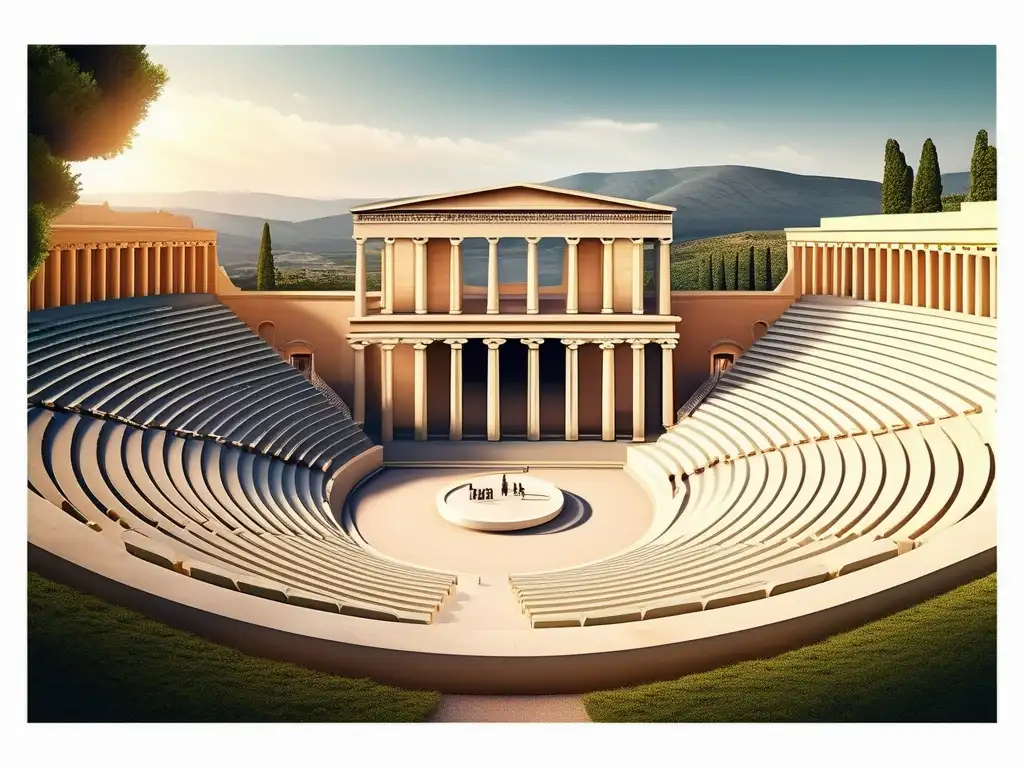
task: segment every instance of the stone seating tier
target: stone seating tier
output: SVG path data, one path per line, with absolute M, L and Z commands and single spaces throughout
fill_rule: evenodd
M 28 409 L 29 488 L 55 507 L 69 509 L 110 536 L 122 537 L 127 552 L 196 579 L 258 596 L 353 616 L 411 623 L 428 623 L 455 588 L 456 576 L 403 565 L 377 556 L 356 544 L 335 520 L 326 500 L 324 472 L 203 439 L 183 438 L 161 430 L 143 430 L 115 421 L 33 407 Z
M 179 433 L 219 439 L 236 446 L 329 472 L 371 447 L 370 440 L 347 414 L 282 359 L 214 296 L 203 294 L 184 294 L 113 300 L 33 312 L 29 316 L 28 363 L 28 403 L 116 419 L 140 427 L 155 427 Z

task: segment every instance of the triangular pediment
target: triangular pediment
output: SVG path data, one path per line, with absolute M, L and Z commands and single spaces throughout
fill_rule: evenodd
M 597 194 L 524 183 L 487 188 L 373 203 L 351 209 L 353 213 L 414 211 L 442 211 L 446 212 L 463 211 L 578 211 L 673 212 L 674 207 L 604 196 Z

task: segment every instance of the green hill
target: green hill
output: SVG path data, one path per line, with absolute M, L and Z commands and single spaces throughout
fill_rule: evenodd
M 706 290 L 710 260 L 716 280 L 720 278 L 720 260 L 725 260 L 725 286 L 715 285 L 716 290 L 750 290 L 748 267 L 751 247 L 754 247 L 755 279 L 753 289 L 763 290 L 765 282 L 765 266 L 768 249 L 771 253 L 772 286 L 777 285 L 785 276 L 787 270 L 786 255 L 786 238 L 783 230 L 741 232 L 679 243 L 671 245 L 671 290 Z M 739 281 L 737 286 L 735 278 L 735 260 L 738 256 L 739 262 Z

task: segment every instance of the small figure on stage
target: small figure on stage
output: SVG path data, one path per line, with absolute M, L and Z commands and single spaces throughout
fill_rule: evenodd
M 507 497 L 508 493 L 508 485 L 505 473 L 502 477 L 501 489 L 501 493 L 503 497 Z

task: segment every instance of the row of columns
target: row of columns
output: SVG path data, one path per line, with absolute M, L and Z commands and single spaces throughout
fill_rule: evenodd
M 585 343 L 597 343 L 602 351 L 602 440 L 615 441 L 615 370 L 614 351 L 617 344 L 628 343 L 633 352 L 632 437 L 635 442 L 646 438 L 645 399 L 645 347 L 655 342 L 662 347 L 662 424 L 667 428 L 675 422 L 673 366 L 673 353 L 678 341 L 671 339 L 604 339 L 560 339 L 566 350 L 565 385 L 565 440 L 579 440 L 579 380 L 578 349 Z M 394 433 L 394 372 L 393 351 L 398 344 L 410 344 L 414 351 L 414 440 L 427 440 L 427 348 L 435 338 L 356 340 L 350 342 L 354 351 L 354 420 L 363 425 L 366 417 L 365 348 L 371 344 L 379 344 L 381 352 L 381 440 L 391 441 Z M 484 338 L 487 350 L 487 440 L 501 440 L 500 415 L 500 347 L 510 340 L 503 338 Z M 540 346 L 547 340 L 543 338 L 523 338 L 519 341 L 527 346 L 527 439 L 540 440 Z M 462 351 L 469 339 L 461 338 L 438 339 L 451 348 L 450 405 L 449 440 L 462 440 L 463 400 Z
M 102 243 L 54 247 L 29 284 L 29 310 L 36 310 L 119 298 L 174 293 L 211 292 L 215 290 L 216 268 L 215 244 L 210 243 Z
M 862 243 L 858 244 L 830 243 L 790 244 L 790 258 L 800 264 L 802 293 L 842 296 L 991 317 L 997 317 L 997 251 L 949 246 Z
M 414 314 L 427 313 L 427 286 L 426 249 L 428 238 L 413 238 L 414 250 Z M 449 238 L 450 250 L 449 314 L 461 314 L 463 285 L 461 247 L 464 238 Z M 395 238 L 385 237 L 382 261 L 381 314 L 394 314 Z M 658 314 L 671 315 L 670 278 L 670 238 L 661 238 L 656 272 L 657 280 Z M 579 237 L 564 237 L 568 248 L 566 312 L 573 315 L 579 313 L 579 272 L 578 255 Z M 539 314 L 539 282 L 537 246 L 541 237 L 527 237 L 527 285 L 526 314 Z M 643 314 L 643 238 L 632 239 L 632 263 L 631 302 L 633 314 Z M 486 314 L 499 314 L 498 238 L 486 238 L 488 243 L 488 282 Z M 602 313 L 613 313 L 613 247 L 615 238 L 602 238 Z M 363 317 L 366 313 L 366 274 L 365 237 L 353 237 L 356 243 L 355 298 L 355 317 Z

